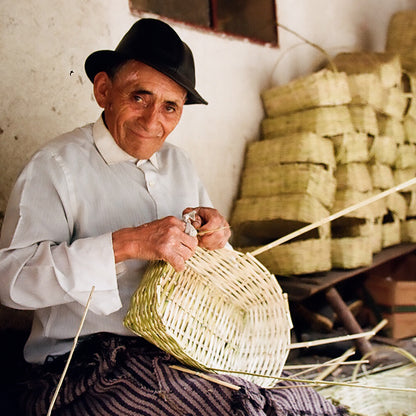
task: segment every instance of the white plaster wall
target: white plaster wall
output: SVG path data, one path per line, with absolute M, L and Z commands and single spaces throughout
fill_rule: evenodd
M 130 15 L 128 0 L 1 0 L 0 5 L 0 51 L 1 57 L 0 100 L 0 211 L 4 210 L 12 185 L 23 166 L 35 150 L 45 142 L 63 132 L 96 119 L 100 112 L 92 96 L 92 87 L 83 70 L 84 61 L 90 52 L 99 49 L 114 48 L 124 33 L 138 17 Z M 323 61 L 322 55 L 285 30 L 279 30 L 280 48 L 272 48 L 208 33 L 179 25 L 174 26 L 194 52 L 197 70 L 197 89 L 209 102 L 209 106 L 187 106 L 182 120 L 170 140 L 186 149 L 190 154 L 217 207 L 228 217 L 237 193 L 245 146 L 247 142 L 258 138 L 260 122 L 264 116 L 260 91 L 274 84 L 282 84 L 316 69 Z M 342 50 L 383 50 L 388 22 L 394 11 L 416 7 L 416 0 L 277 0 L 278 21 L 334 54 Z

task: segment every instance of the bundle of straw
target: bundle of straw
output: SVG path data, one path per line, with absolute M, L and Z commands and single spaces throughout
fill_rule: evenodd
M 283 194 L 275 196 L 252 198 L 243 198 L 236 201 L 235 207 L 232 215 L 231 224 L 237 234 L 241 233 L 266 239 L 273 239 L 289 230 L 285 227 L 297 228 L 301 225 L 315 222 L 319 219 L 329 215 L 329 211 L 316 199 L 306 194 Z
M 331 238 L 331 257 L 332 267 L 337 268 L 349 269 L 371 265 L 373 258 L 373 252 L 370 238 L 366 236 L 361 236 L 357 237 Z
M 361 133 L 352 133 L 348 134 L 344 134 L 331 137 L 334 147 L 337 164 L 345 164 L 353 162 L 367 162 L 369 159 L 368 142 L 369 138 L 368 138 L 367 134 Z
M 393 171 L 394 185 L 398 185 L 415 177 L 416 175 L 416 168 L 410 167 L 412 168 L 400 169 L 396 169 Z M 415 186 L 407 188 L 407 192 L 413 191 L 412 192 L 416 191 L 416 187 Z
M 398 146 L 396 160 L 394 165 L 395 169 L 405 169 L 416 168 L 416 146 L 413 144 L 403 144 Z
M 354 131 L 348 107 L 343 104 L 338 106 L 324 107 L 319 107 L 270 118 L 263 119 L 261 125 L 262 133 L 264 139 L 270 139 L 289 134 L 299 132 L 313 132 L 322 136 L 334 136 L 339 134 L 350 133 Z
M 372 190 L 372 183 L 370 174 L 367 163 L 357 163 L 353 162 L 346 164 L 339 164 L 335 172 L 335 176 L 338 190 L 352 189 L 361 192 L 367 192 Z
M 408 243 L 412 243 L 416 242 L 416 219 L 407 219 L 401 222 L 401 241 L 404 242 Z
M 282 86 L 276 86 L 270 89 L 264 91 L 261 95 L 267 116 L 273 117 L 302 110 L 316 107 L 340 105 L 349 103 L 351 99 L 346 73 L 333 72 L 325 69 L 320 71 L 294 80 Z
M 371 106 L 367 105 L 350 105 L 349 108 L 353 125 L 356 131 L 367 134 L 375 136 L 379 134 L 377 119 L 376 114 L 374 110 Z
M 408 104 L 408 100 L 407 96 L 401 89 L 397 88 L 390 88 L 384 90 L 383 97 L 381 102 L 381 106 L 378 108 L 380 112 L 393 117 L 400 119 L 403 117 Z
M 404 144 L 405 138 L 405 132 L 403 124 L 401 120 L 383 114 L 377 113 L 377 117 L 379 132 L 380 136 L 386 136 L 390 137 L 394 139 L 397 145 Z
M 382 248 L 389 247 L 401 243 L 401 222 L 398 216 L 391 212 L 389 216 L 388 214 L 389 221 L 383 221 L 382 226 Z
M 334 199 L 336 187 L 336 181 L 332 173 L 326 169 L 322 165 L 307 163 L 291 163 L 293 164 L 266 165 L 245 169 L 242 174 L 240 189 L 240 198 L 253 197 L 264 197 L 289 193 L 290 194 L 307 194 L 319 200 L 324 206 L 328 207 L 332 206 Z
M 397 156 L 397 145 L 396 140 L 392 137 L 379 135 L 370 140 L 369 161 L 372 163 L 378 163 L 393 166 Z
M 408 115 L 403 120 L 403 125 L 405 133 L 405 142 L 408 143 L 412 144 L 416 144 L 416 119 Z
M 350 189 L 344 190 L 337 190 L 334 205 L 331 212 L 336 212 L 340 210 L 344 209 L 349 206 L 357 204 L 362 201 L 366 200 L 375 194 L 372 192 L 360 192 Z M 380 200 L 371 204 L 355 210 L 352 212 L 345 215 L 349 217 L 368 219 L 372 220 L 376 218 L 384 216 L 386 213 L 386 205 L 384 200 Z
M 308 274 L 328 271 L 332 268 L 331 255 L 331 238 L 312 238 L 284 244 L 277 246 L 270 250 L 262 253 L 258 255 L 259 261 L 263 264 L 273 273 L 282 276 L 287 276 Z M 257 249 L 259 247 L 246 247 L 242 250 L 250 252 Z
M 392 169 L 389 165 L 378 163 L 369 165 L 370 174 L 372 179 L 373 189 L 382 189 L 382 190 L 390 188 L 394 186 L 394 181 Z
M 333 144 L 330 140 L 319 136 L 311 132 L 306 132 L 287 135 L 272 140 L 252 142 L 248 145 L 245 158 L 245 169 L 257 168 L 259 166 L 274 166 L 280 164 L 284 164 L 302 162 L 324 165 L 328 170 L 332 170 L 336 166 Z
M 352 74 L 348 75 L 348 82 L 351 94 L 351 104 L 365 105 L 369 105 L 376 109 L 381 108 L 383 96 L 383 87 L 379 76 L 373 73 L 360 73 L 356 74 Z

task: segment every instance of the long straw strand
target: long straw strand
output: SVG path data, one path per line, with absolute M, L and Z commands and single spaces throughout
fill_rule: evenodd
M 50 416 L 64 379 L 74 352 L 78 341 L 79 336 L 82 330 L 90 304 L 94 290 L 95 290 L 95 286 L 92 286 L 90 294 L 85 307 L 84 313 L 77 332 L 65 366 L 52 399 L 48 411 L 47 416 Z
M 351 354 L 355 353 L 355 347 L 352 347 L 345 352 L 345 353 L 340 356 L 338 360 L 334 362 L 334 364 L 330 367 L 324 370 L 320 375 L 315 378 L 315 380 L 323 380 L 326 378 L 335 371 L 338 366 L 342 364 Z M 382 319 L 372 330 L 375 336 L 383 327 L 387 325 L 388 321 L 387 319 Z M 363 362 L 358 364 L 360 364 L 364 363 L 364 356 L 363 358 Z M 368 340 L 371 337 L 367 337 Z
M 256 256 L 275 247 L 311 230 L 323 225 L 347 214 L 358 209 L 368 205 L 385 197 L 415 184 L 416 184 L 416 177 L 384 191 L 339 211 L 313 223 L 301 228 L 278 239 L 249 253 L 254 256 Z
M 225 370 L 210 368 L 210 371 L 220 372 L 224 372 L 236 374 L 254 376 L 267 378 L 274 379 L 278 381 L 286 381 L 300 383 L 306 383 L 302 386 L 304 387 L 312 385 L 337 386 L 342 386 L 369 389 L 391 391 L 416 393 L 416 388 L 399 388 L 395 387 L 379 386 L 365 385 L 357 383 L 351 382 L 342 382 L 330 381 L 318 380 L 302 379 L 290 377 L 286 377 L 266 375 L 241 371 Z M 274 386 L 269 388 L 273 389 L 277 387 Z M 298 386 L 292 386 L 295 387 L 300 387 Z

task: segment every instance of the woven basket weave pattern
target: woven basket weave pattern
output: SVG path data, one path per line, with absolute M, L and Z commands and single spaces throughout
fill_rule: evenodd
M 229 250 L 220 250 L 208 251 L 198 248 L 195 254 L 188 262 L 184 272 L 176 273 L 172 267 L 163 262 L 155 262 L 151 264 L 132 298 L 130 308 L 124 322 L 125 326 L 177 358 L 185 364 L 201 369 L 237 370 L 265 375 L 279 376 L 288 354 L 290 341 L 290 332 L 292 325 L 286 296 L 282 292 L 275 277 L 260 263 L 252 256 Z M 273 379 L 251 376 L 242 376 L 265 387 L 269 387 L 275 383 Z

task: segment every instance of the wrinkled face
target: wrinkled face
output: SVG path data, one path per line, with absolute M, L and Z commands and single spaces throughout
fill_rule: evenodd
M 149 66 L 137 61 L 128 61 L 116 74 L 112 81 L 105 72 L 98 73 L 94 80 L 94 92 L 97 102 L 104 110 L 105 122 L 116 143 L 126 152 L 137 159 L 147 159 L 154 153 L 159 150 L 163 143 L 179 122 L 186 98 L 186 90 L 168 77 Z

